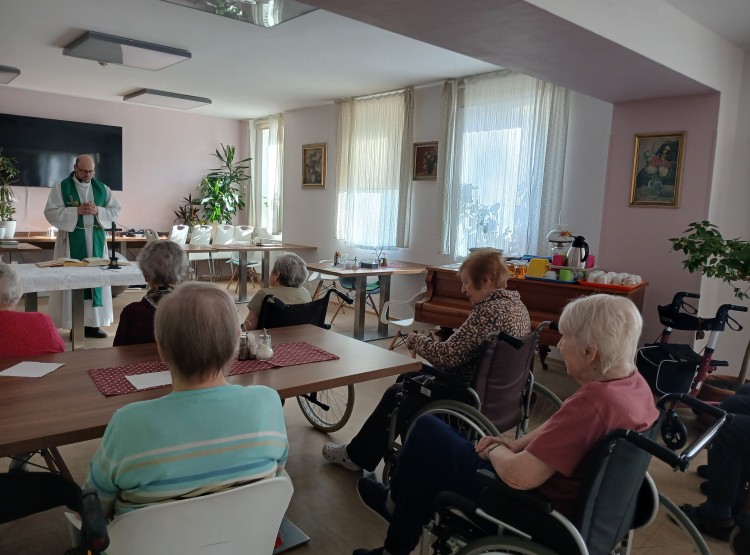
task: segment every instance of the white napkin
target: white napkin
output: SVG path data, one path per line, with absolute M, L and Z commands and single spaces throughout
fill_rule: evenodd
M 22 362 L 16 365 L 6 369 L 0 372 L 0 376 L 30 377 L 37 378 L 42 377 L 51 372 L 64 365 L 64 363 L 50 363 L 32 362 L 28 361 L 26 362 Z

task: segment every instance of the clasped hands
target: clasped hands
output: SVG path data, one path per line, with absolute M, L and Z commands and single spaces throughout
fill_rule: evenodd
M 475 447 L 475 451 L 479 457 L 485 460 L 489 460 L 489 452 L 493 449 L 499 446 L 503 446 L 515 453 L 519 452 L 521 449 L 515 445 L 515 441 L 499 436 L 485 436 L 480 438 Z
M 77 207 L 77 213 L 80 215 L 96 215 L 98 212 L 98 207 L 95 203 L 91 202 L 84 202 Z

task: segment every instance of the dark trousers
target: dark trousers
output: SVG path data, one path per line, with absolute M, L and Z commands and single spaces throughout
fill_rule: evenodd
M 391 496 L 395 504 L 393 515 L 385 541 L 385 549 L 393 555 L 408 555 L 418 544 L 423 526 L 429 522 L 434 514 L 434 500 L 438 493 L 445 490 L 450 490 L 468 497 L 476 497 L 480 488 L 475 477 L 477 469 L 492 469 L 491 464 L 476 455 L 473 443 L 465 439 L 444 422 L 433 416 L 426 416 L 417 420 L 399 456 L 399 463 L 391 481 Z
M 398 381 L 387 389 L 377 406 L 359 431 L 347 446 L 347 453 L 351 460 L 359 466 L 369 471 L 373 471 L 388 451 L 389 445 L 389 432 L 391 424 L 391 415 L 394 409 L 399 406 L 397 425 L 397 436 L 404 436 L 412 418 L 422 407 L 431 402 L 441 399 L 449 398 L 467 401 L 469 396 L 464 394 L 464 390 L 456 389 L 452 390 L 432 388 L 433 395 L 428 397 L 412 391 L 403 392 L 404 386 L 403 375 Z M 424 373 L 410 375 L 415 380 L 422 382 L 433 377 Z
M 720 408 L 734 414 L 733 421 L 721 427 L 711 444 L 708 454 L 708 465 L 709 485 L 707 502 L 705 508 L 708 516 L 714 518 L 729 518 L 738 503 L 744 504 L 743 486 L 749 475 L 750 469 L 750 396 L 745 389 L 723 401 Z

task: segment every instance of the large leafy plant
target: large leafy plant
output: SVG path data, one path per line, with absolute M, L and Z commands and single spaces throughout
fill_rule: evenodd
M 683 267 L 690 272 L 699 272 L 708 277 L 718 278 L 733 287 L 735 296 L 739 299 L 750 298 L 748 292 L 750 288 L 750 242 L 738 238 L 726 239 L 720 233 L 717 226 L 708 221 L 692 222 L 683 236 L 669 239 L 674 251 L 682 252 L 687 256 L 683 262 Z
M 16 211 L 15 206 L 15 196 L 10 186 L 13 183 L 17 181 L 17 177 L 20 173 L 15 159 L 2 154 L 2 147 L 0 147 L 0 221 L 5 221 L 12 220 Z
M 187 197 L 183 197 L 182 201 L 183 203 L 174 212 L 176 217 L 174 221 L 175 224 L 183 224 L 192 227 L 196 225 L 201 221 L 198 213 L 200 207 L 192 197 L 192 195 L 188 195 Z
M 196 201 L 202 208 L 204 220 L 219 223 L 230 223 L 237 212 L 245 207 L 245 199 L 246 182 L 251 178 L 248 174 L 249 168 L 246 164 L 251 158 L 235 161 L 236 150 L 235 146 L 221 144 L 221 152 L 217 149 L 213 155 L 221 162 L 221 167 L 213 169 L 203 178 L 199 187 L 200 195 Z

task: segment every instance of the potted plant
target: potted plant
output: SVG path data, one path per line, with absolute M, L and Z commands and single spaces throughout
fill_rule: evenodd
M 192 194 L 182 198 L 183 203 L 174 212 L 176 217 L 174 221 L 175 224 L 184 225 L 191 227 L 198 224 L 200 220 L 198 213 L 200 206 L 195 199 L 192 199 Z
M 236 148 L 232 145 L 226 145 L 221 144 L 221 152 L 217 149 L 213 155 L 221 162 L 221 167 L 212 170 L 203 178 L 199 187 L 200 197 L 195 200 L 202 208 L 204 220 L 218 224 L 231 223 L 237 212 L 245 207 L 245 182 L 249 180 L 249 167 L 245 165 L 251 158 L 235 161 Z
M 738 238 L 726 239 L 720 233 L 717 226 L 706 220 L 690 224 L 682 237 L 670 238 L 673 250 L 684 253 L 686 257 L 683 261 L 683 267 L 690 272 L 699 272 L 706 276 L 719 279 L 732 287 L 735 295 L 740 300 L 750 298 L 750 242 Z M 706 400 L 720 400 L 733 393 L 737 386 L 745 383 L 750 357 L 750 342 L 744 356 L 739 377 L 714 374 L 702 384 L 698 397 Z
M 16 211 L 15 206 L 15 196 L 10 186 L 13 183 L 17 181 L 17 177 L 20 172 L 15 159 L 4 155 L 0 146 L 0 227 L 5 227 L 5 238 L 12 238 L 15 232 L 16 223 L 13 217 Z

